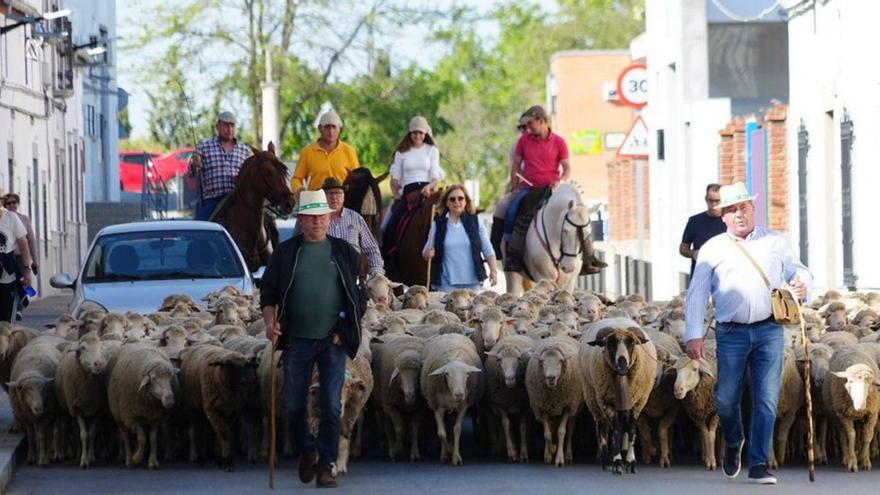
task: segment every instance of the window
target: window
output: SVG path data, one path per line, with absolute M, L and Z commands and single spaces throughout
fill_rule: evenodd
M 92 105 L 86 105 L 85 125 L 86 129 L 86 135 L 94 136 L 96 131 L 95 118 L 95 107 Z
M 235 248 L 224 233 L 217 231 L 155 231 L 105 235 L 98 238 L 86 264 L 85 283 L 100 283 L 139 280 L 169 280 L 238 278 L 244 276 L 244 270 L 235 253 Z

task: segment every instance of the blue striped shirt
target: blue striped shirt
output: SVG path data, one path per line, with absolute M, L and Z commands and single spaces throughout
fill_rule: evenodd
M 776 232 L 763 227 L 757 227 L 742 242 L 727 233 L 717 235 L 705 243 L 700 250 L 686 300 L 686 320 L 685 341 L 703 337 L 703 326 L 710 294 L 715 306 L 715 318 L 718 322 L 753 323 L 767 319 L 772 315 L 770 292 L 762 277 L 746 256 L 733 242 L 740 242 L 763 269 L 770 281 L 771 287 L 777 288 L 798 278 L 807 285 L 808 293 L 812 284 L 812 277 L 809 271 L 796 257 L 787 239 Z
M 357 212 L 344 207 L 341 216 L 337 218 L 331 216 L 328 235 L 346 240 L 355 250 L 366 256 L 368 263 L 368 274 L 373 275 L 379 273 L 384 273 L 384 267 L 379 247 L 363 217 Z
M 447 223 L 447 229 L 444 244 L 444 255 L 441 279 L 440 283 L 434 280 L 434 285 L 450 286 L 465 285 L 476 285 L 480 283 L 476 275 L 476 269 L 472 255 L 468 236 L 461 221 L 454 222 L 450 219 Z M 496 255 L 492 247 L 486 230 L 482 222 L 478 221 L 482 255 L 485 260 Z M 428 237 L 423 249 L 423 255 L 429 249 L 434 247 L 434 242 L 436 223 L 432 222 Z

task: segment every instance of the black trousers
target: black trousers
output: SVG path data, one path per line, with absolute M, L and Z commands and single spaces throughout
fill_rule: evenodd
M 16 282 L 12 282 L 7 284 L 0 284 L 0 321 L 12 322 L 16 306 Z

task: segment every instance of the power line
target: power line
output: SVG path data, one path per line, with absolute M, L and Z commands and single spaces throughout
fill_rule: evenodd
M 728 8 L 719 0 L 712 0 L 712 2 L 719 11 L 730 19 L 740 22 L 753 22 L 762 19 L 779 8 L 780 4 L 780 0 L 775 0 L 773 4 L 760 12 L 756 15 L 751 17 L 744 17 L 735 13 Z

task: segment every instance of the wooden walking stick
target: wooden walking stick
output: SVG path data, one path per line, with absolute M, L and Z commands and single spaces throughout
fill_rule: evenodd
M 811 393 L 811 363 L 809 351 L 809 341 L 806 334 L 804 317 L 801 308 L 800 301 L 795 297 L 797 302 L 798 314 L 800 321 L 801 332 L 804 360 L 805 392 L 806 408 L 807 430 L 807 449 L 808 473 L 810 482 L 815 482 L 815 467 L 814 434 L 813 409 Z
M 274 490 L 275 486 L 276 440 L 276 379 L 276 366 L 274 358 L 276 349 L 277 336 L 271 343 L 270 370 L 270 426 L 269 467 L 269 483 L 270 489 Z M 275 325 L 279 325 L 276 321 Z
M 427 282 L 426 286 L 429 292 L 431 289 L 431 277 L 432 269 L 431 271 L 433 256 L 427 260 Z M 432 204 L 431 206 L 430 219 L 432 223 L 434 219 L 436 205 Z M 435 233 L 435 239 L 436 237 L 436 231 Z

